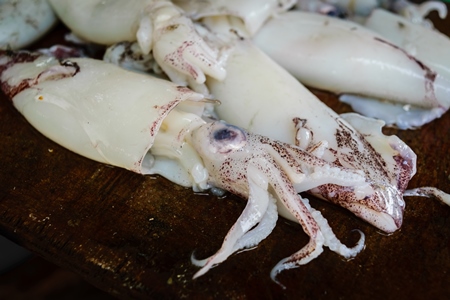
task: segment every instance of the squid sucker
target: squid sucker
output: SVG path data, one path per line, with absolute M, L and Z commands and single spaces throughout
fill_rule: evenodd
M 343 206 L 386 232 L 395 231 L 401 226 L 404 206 L 403 196 L 408 182 L 415 172 L 415 155 L 407 145 L 395 138 L 390 139 L 395 166 L 380 172 L 387 178 L 370 177 L 364 168 L 344 167 L 341 163 L 326 160 L 312 150 L 276 140 L 221 121 L 202 118 L 207 101 L 204 95 L 167 81 L 129 71 L 102 61 L 86 58 L 60 59 L 37 52 L 0 50 L 0 82 L 3 93 L 8 96 L 16 109 L 41 133 L 55 142 L 78 154 L 102 163 L 120 167 L 142 174 L 159 174 L 178 184 L 200 191 L 215 188 L 229 191 L 248 200 L 244 210 L 225 238 L 221 248 L 211 257 L 200 260 L 192 258 L 193 263 L 201 267 L 194 277 L 200 276 L 239 250 L 255 246 L 270 234 L 276 224 L 278 213 L 299 223 L 310 238 L 309 243 L 290 256 L 281 260 L 272 270 L 271 277 L 275 280 L 279 272 L 308 263 L 322 252 L 324 246 L 349 259 L 359 253 L 364 248 L 364 234 L 353 248 L 341 244 L 321 213 L 310 206 L 307 199 L 301 198 L 299 192 L 310 191 L 325 199 Z M 358 132 L 343 120 L 336 120 L 341 129 L 336 131 L 337 147 L 347 147 L 353 143 L 352 134 L 363 139 L 364 131 Z M 430 187 L 406 192 L 412 195 L 434 195 L 448 201 L 448 195 Z M 371 149 L 375 160 L 382 164 L 382 158 L 367 140 L 363 146 Z M 360 119 L 348 115 L 348 121 L 356 126 Z M 364 152 L 358 143 L 351 151 Z

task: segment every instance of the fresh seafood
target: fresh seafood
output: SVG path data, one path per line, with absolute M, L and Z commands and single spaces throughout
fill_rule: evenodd
M 206 85 L 212 95 L 221 101 L 221 105 L 217 106 L 215 111 L 221 119 L 255 133 L 264 135 L 274 139 L 298 146 L 331 163 L 335 163 L 356 170 L 363 170 L 376 191 L 368 198 L 343 188 L 330 185 L 325 185 L 311 191 L 319 196 L 348 209 L 360 217 L 386 232 L 393 232 L 401 226 L 404 205 L 402 194 L 415 171 L 415 154 L 401 141 L 395 137 L 386 137 L 381 132 L 382 124 L 368 119 L 363 122 L 359 121 L 360 117 L 353 115 L 346 116 L 348 122 L 334 113 L 290 75 L 254 46 L 251 41 L 242 40 L 228 30 L 226 21 L 220 22 L 221 17 L 212 17 L 204 21 L 214 30 L 220 30 L 220 39 L 210 32 L 203 32 L 205 39 L 219 48 L 224 47 L 228 48 L 227 72 L 233 72 L 222 81 L 207 77 Z M 288 218 L 292 215 L 281 206 L 279 213 Z M 355 129 L 350 125 L 350 121 L 355 123 Z M 367 209 L 367 203 L 371 203 L 371 208 Z M 363 136 L 358 130 L 368 136 Z
M 59 17 L 72 31 L 75 35 L 87 41 L 105 45 L 109 45 L 126 41 L 137 41 L 143 54 L 148 54 L 152 49 L 152 54 L 159 66 L 178 84 L 197 86 L 200 91 L 207 75 L 219 79 L 225 78 L 224 61 L 226 56 L 217 49 L 211 48 L 197 33 L 191 20 L 183 15 L 183 12 L 169 1 L 159 0 L 147 0 L 143 1 L 137 0 L 127 1 L 115 0 L 106 2 L 101 0 L 85 0 L 81 1 L 59 0 L 49 0 L 50 3 Z
M 365 115 L 383 120 L 389 125 L 395 125 L 403 129 L 416 128 L 439 117 L 448 110 L 450 103 L 449 97 L 450 81 L 436 74 L 434 70 L 417 58 L 374 32 L 356 23 L 316 14 L 296 11 L 285 12 L 293 3 L 287 3 L 278 10 L 273 9 L 273 13 L 269 15 L 258 10 L 252 1 L 247 1 L 245 8 L 253 13 L 243 14 L 236 3 L 232 2 L 223 7 L 218 0 L 203 6 L 203 1 L 176 1 L 190 17 L 200 22 L 215 34 L 228 41 L 227 45 L 217 46 L 214 42 L 215 48 L 230 49 L 230 31 L 240 38 L 251 38 L 256 45 L 303 83 L 309 86 L 333 92 L 342 95 L 341 100 L 350 104 L 354 110 Z M 242 16 L 252 15 L 251 20 Z M 214 38 L 204 38 L 211 42 Z M 364 6 L 368 2 L 361 1 Z
M 61 60 L 38 53 L 1 51 L 0 59 L 1 87 L 14 105 L 32 125 L 49 138 L 75 152 L 89 158 L 144 174 L 160 174 L 177 183 L 200 190 L 212 187 L 228 190 L 249 200 L 246 208 L 227 236 L 221 249 L 217 254 L 200 263 L 203 267 L 196 276 L 200 275 L 238 250 L 257 244 L 269 234 L 275 225 L 276 217 L 275 201 L 293 216 L 311 238 L 310 242 L 298 252 L 280 262 L 274 269 L 272 276 L 283 270 L 306 263 L 321 254 L 323 245 L 346 257 L 354 256 L 363 248 L 364 238 L 353 248 L 347 248 L 339 242 L 320 213 L 311 208 L 297 193 L 323 185 L 342 186 L 364 200 L 374 192 L 364 172 L 343 167 L 338 164 L 328 162 L 298 147 L 270 139 L 218 121 L 207 122 L 200 118 L 205 100 L 202 95 L 169 82 L 125 70 L 111 64 L 87 58 L 77 58 Z
M 0 0 L 0 49 L 10 48 L 11 49 L 19 49 L 28 46 L 46 33 L 58 21 L 52 9 L 49 5 L 46 0 Z
M 236 26 L 244 30 L 246 35 L 253 36 L 264 24 L 267 20 L 273 16 L 286 11 L 294 6 L 296 0 L 247 0 L 243 1 L 233 0 L 209 0 L 205 1 L 176 0 L 172 1 L 177 5 L 182 8 L 185 13 L 192 19 L 197 20 L 207 17 L 212 17 L 225 16 L 231 18 L 234 26 Z
M 227 77 L 223 80 L 207 78 L 206 84 L 211 94 L 223 103 L 215 108 L 218 116 L 226 121 L 260 134 L 292 144 L 295 144 L 321 158 L 354 169 L 363 169 L 370 181 L 375 192 L 370 198 L 360 199 L 353 191 L 349 193 L 343 188 L 326 185 L 310 190 L 314 194 L 345 207 L 370 223 L 387 232 L 392 232 L 400 227 L 404 205 L 403 194 L 408 182 L 415 172 L 415 155 L 408 146 L 394 136 L 386 137 L 380 131 L 384 123 L 351 114 L 339 117 L 321 103 L 284 70 L 278 66 L 248 41 L 244 40 L 240 34 L 233 30 L 234 19 L 221 16 L 212 16 L 201 19 L 214 34 L 212 36 L 204 33 L 205 40 L 216 42 L 215 35 L 220 36 L 218 44 L 225 40 L 229 58 L 226 65 Z M 442 200 L 449 196 L 435 189 L 431 188 L 421 195 L 436 196 Z M 283 207 L 279 207 L 279 214 L 289 218 Z M 348 145 L 343 141 L 342 136 L 348 137 Z M 223 248 L 217 254 L 219 256 Z
M 336 187 L 326 186 L 311 190 L 314 194 L 344 207 L 375 226 L 387 232 L 393 232 L 401 226 L 404 205 L 402 195 L 407 183 L 415 173 L 415 155 L 410 148 L 395 136 L 387 137 L 381 133 L 382 123 L 353 114 L 340 117 L 320 101 L 287 72 L 275 63 L 249 41 L 238 41 L 230 56 L 227 65 L 227 78 L 222 81 L 207 79 L 207 85 L 213 95 L 223 102 L 215 110 L 220 118 L 250 131 L 292 144 L 296 144 L 301 148 L 328 161 L 356 170 L 362 169 L 373 185 L 376 192 L 372 199 L 359 197 L 353 193 Z M 367 208 L 362 210 L 360 205 L 365 206 L 370 202 L 374 205 L 369 212 Z M 238 76 L 244 72 L 247 76 Z M 348 200 L 356 197 L 355 201 Z
M 383 37 L 354 23 L 304 12 L 284 12 L 294 5 L 294 1 L 284 1 L 278 5 L 277 1 L 266 0 L 263 6 L 260 2 L 248 0 L 243 3 L 229 1 L 225 4 L 219 1 L 179 1 L 173 2 L 183 8 L 187 15 L 195 20 L 199 20 L 217 34 L 233 30 L 240 36 L 252 37 L 256 44 L 306 85 L 342 94 L 342 100 L 352 105 L 354 110 L 365 115 L 382 119 L 389 125 L 395 125 L 404 129 L 418 127 L 441 116 L 450 106 L 449 94 L 450 82 L 417 57 L 399 47 L 396 42 L 389 42 Z M 137 41 L 143 55 L 148 54 L 151 49 L 156 62 L 174 83 L 188 85 L 193 89 L 206 95 L 208 91 L 204 84 L 207 75 L 222 81 L 225 77 L 225 66 L 229 46 L 212 43 L 197 32 L 192 21 L 184 16 L 182 11 L 170 2 L 153 0 L 128 2 L 116 0 L 106 3 L 99 1 L 84 1 L 75 5 L 69 1 L 50 1 L 58 15 L 73 32 L 86 40 L 108 45 L 125 41 Z M 401 1 L 395 1 L 390 4 L 400 7 L 420 7 Z M 443 7 L 433 2 L 425 6 L 438 9 L 441 14 L 446 15 Z M 120 27 L 113 16 L 126 8 L 127 14 L 120 14 L 121 22 Z
M 450 48 L 450 39 L 438 31 L 429 26 L 425 26 L 421 23 L 415 23 L 403 17 L 381 9 L 375 9 L 363 22 L 364 26 L 381 35 L 384 40 L 405 52 L 408 56 L 413 57 L 419 60 L 430 69 L 429 75 L 438 74 L 449 81 L 450 79 L 450 61 L 447 54 Z M 430 121 L 435 117 L 439 117 L 446 108 L 447 104 L 442 104 L 440 109 L 436 107 L 431 110 L 424 110 L 414 106 L 409 107 L 405 110 L 403 106 L 397 105 L 390 109 L 379 109 L 373 107 L 381 104 L 372 102 L 374 105 L 367 105 L 367 100 L 352 96 L 345 96 L 343 100 L 349 102 L 355 110 L 365 115 L 378 117 L 377 113 L 382 111 L 394 115 L 397 109 L 405 120 L 423 120 L 422 124 Z M 450 92 L 443 96 L 447 99 L 450 99 Z M 383 114 L 383 119 L 391 118 L 387 114 Z M 420 126 L 420 122 L 412 125 Z M 405 123 L 402 121 L 395 123 L 400 124 Z
M 298 222 L 310 237 L 310 242 L 298 252 L 278 263 L 272 271 L 272 278 L 282 271 L 308 262 L 318 256 L 325 246 L 345 257 L 353 257 L 363 248 L 363 236 L 354 248 L 347 248 L 335 237 L 325 219 L 296 193 L 308 191 L 344 207 L 386 232 L 393 232 L 401 226 L 404 206 L 403 195 L 434 195 L 448 204 L 448 194 L 427 187 L 404 191 L 415 172 L 415 155 L 407 145 L 394 136 L 387 137 L 381 133 L 382 122 L 352 114 L 338 116 L 320 102 L 289 74 L 242 36 L 240 30 L 230 30 L 226 22 L 235 22 L 241 16 L 204 16 L 204 27 L 195 27 L 179 8 L 167 1 L 130 2 L 145 13 L 127 15 L 123 30 L 132 28 L 128 41 L 137 41 L 142 54 L 152 54 L 173 83 L 130 72 L 100 61 L 79 58 L 57 59 L 36 53 L 1 51 L 0 56 L 1 89 L 11 98 L 14 105 L 36 128 L 53 140 L 76 152 L 89 158 L 144 174 L 159 174 L 179 184 L 192 187 L 198 191 L 210 188 L 224 189 L 248 199 L 246 208 L 229 232 L 217 253 L 202 261 L 193 258 L 193 262 L 202 267 L 195 277 L 200 276 L 238 250 L 256 245 L 269 234 L 275 225 L 277 212 Z M 206 121 L 202 118 L 209 93 L 223 102 L 217 109 L 218 115 L 233 125 L 217 121 Z M 101 17 L 105 8 L 117 10 L 125 1 L 113 1 L 106 5 L 103 1 L 84 2 L 86 11 Z M 68 2 L 51 1 L 60 15 L 73 16 Z M 238 25 L 250 34 L 259 26 L 248 27 L 245 21 Z M 114 27 L 99 26 L 100 30 L 114 31 Z M 188 85 L 202 94 L 179 85 Z M 272 16 L 265 11 L 261 15 L 265 18 Z
M 445 4 L 439 1 L 426 1 L 419 4 L 411 2 L 407 0 L 389 0 L 385 1 L 369 0 L 359 0 L 355 1 L 341 0 L 298 0 L 296 6 L 297 9 L 305 11 L 315 12 L 332 16 L 337 16 L 349 18 L 359 22 L 371 14 L 373 10 L 379 8 L 391 11 L 402 16 L 413 23 L 420 24 L 427 26 L 433 26 L 425 17 L 432 11 L 437 11 L 441 19 L 445 18 L 447 14 L 447 8 Z
M 450 61 L 447 54 L 450 47 L 450 39 L 446 36 L 435 29 L 429 28 L 412 22 L 400 16 L 385 10 L 379 9 L 375 9 L 366 19 L 363 24 L 367 28 L 376 32 L 389 42 L 400 48 L 405 50 L 408 54 L 415 57 L 430 67 L 434 71 L 450 80 Z
M 356 98 L 351 96 L 342 97 L 346 102 L 350 102 L 355 110 L 369 116 L 382 119 L 389 124 L 395 124 L 401 128 L 417 127 L 441 116 L 450 106 L 450 81 L 434 71 L 421 61 L 375 33 L 357 24 L 322 15 L 295 11 L 291 11 L 268 21 L 253 39 L 256 45 L 306 85 L 340 94 L 363 95 L 365 99 L 353 104 Z M 392 108 L 396 105 L 400 107 L 394 114 Z M 382 103 L 376 99 L 389 100 Z M 378 109 L 373 109 L 376 104 Z M 368 98 L 374 98 L 370 102 Z

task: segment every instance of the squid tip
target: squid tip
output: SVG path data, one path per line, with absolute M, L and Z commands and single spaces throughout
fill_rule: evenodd
M 361 230 L 357 229 L 353 229 L 352 232 L 357 232 L 360 234 L 360 238 L 354 247 L 352 248 L 351 249 L 350 257 L 347 258 L 352 258 L 354 257 L 362 251 L 365 247 L 365 235 Z
M 281 271 L 278 267 L 277 269 L 278 263 L 277 266 L 274 267 L 271 272 L 270 275 L 271 280 L 284 290 L 286 290 L 286 286 L 284 285 L 276 278 L 277 276 L 282 270 Z
M 207 261 L 207 259 L 196 259 L 195 257 L 195 253 L 193 252 L 191 256 L 191 263 L 196 266 L 200 267 L 204 267 L 206 265 Z

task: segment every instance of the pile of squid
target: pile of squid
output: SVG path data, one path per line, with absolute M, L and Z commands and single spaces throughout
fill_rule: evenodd
M 340 242 L 323 216 L 298 193 L 305 192 L 343 207 L 388 234 L 401 228 L 405 204 L 403 196 L 433 196 L 450 206 L 450 196 L 430 186 L 407 190 L 408 183 L 416 171 L 416 154 L 398 137 L 384 135 L 381 130 L 386 124 L 403 128 L 416 128 L 443 115 L 450 106 L 450 62 L 445 54 L 450 48 L 449 38 L 434 30 L 425 16 L 430 10 L 437 10 L 442 18 L 446 16 L 446 6 L 439 2 L 428 2 L 418 6 L 402 0 L 384 1 L 357 0 L 351 6 L 347 1 L 291 0 L 175 0 L 86 0 L 80 1 L 58 0 L 9 0 L 0 3 L 0 77 L 2 91 L 31 124 L 47 137 L 78 154 L 97 161 L 143 174 L 158 174 L 180 185 L 219 194 L 228 191 L 247 199 L 246 207 L 226 236 L 220 249 L 212 256 L 204 259 L 190 258 L 200 268 L 194 278 L 202 275 L 237 251 L 255 246 L 268 236 L 275 226 L 279 215 L 299 223 L 310 239 L 299 251 L 282 260 L 272 269 L 271 276 L 275 281 L 278 273 L 307 263 L 319 256 L 325 246 L 347 259 L 356 256 L 364 247 L 364 233 L 354 247 L 347 247 Z M 84 45 L 92 43 L 107 46 L 103 60 L 90 58 L 77 49 L 58 46 L 33 52 L 22 50 L 46 33 L 59 19 L 73 32 L 66 38 Z M 301 84 L 340 94 L 341 100 L 351 104 L 358 113 L 336 114 Z

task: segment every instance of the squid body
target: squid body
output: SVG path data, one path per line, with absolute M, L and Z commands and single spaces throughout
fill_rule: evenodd
M 362 198 L 374 193 L 363 172 L 350 169 L 322 159 L 298 147 L 261 136 L 219 121 L 207 122 L 201 118 L 204 96 L 183 87 L 145 75 L 129 72 L 111 64 L 96 60 L 84 58 L 61 60 L 38 53 L 1 51 L 0 68 L 2 90 L 29 122 L 47 137 L 77 153 L 97 161 L 121 167 L 143 174 L 160 174 L 179 184 L 193 187 L 198 190 L 214 187 L 227 190 L 249 199 L 246 209 L 231 230 L 218 253 L 205 261 L 196 261 L 203 267 L 196 276 L 202 274 L 237 250 L 255 245 L 268 235 L 275 225 L 277 217 L 275 202 L 283 203 L 286 209 L 302 226 L 311 239 L 310 243 L 295 254 L 279 263 L 273 272 L 273 277 L 283 269 L 290 268 L 309 261 L 321 253 L 323 245 L 347 257 L 355 256 L 363 247 L 363 237 L 355 249 L 348 249 L 338 241 L 321 214 L 313 209 L 296 193 L 322 185 L 332 185 L 345 186 L 348 190 Z
M 450 60 L 447 55 L 450 48 L 450 39 L 445 35 L 434 29 L 423 26 L 424 25 L 414 23 L 400 16 L 385 10 L 379 9 L 375 9 L 367 18 L 362 25 L 381 35 L 385 39 L 397 46 L 405 50 L 408 54 L 417 58 L 428 65 L 433 70 L 448 79 L 450 78 Z
M 450 81 L 445 77 L 420 60 L 421 56 L 414 56 L 382 36 L 355 23 L 317 14 L 295 11 L 290 11 L 268 21 L 253 38 L 256 45 L 306 85 L 340 94 L 347 94 L 364 97 L 366 99 L 350 96 L 342 97 L 345 102 L 349 102 L 355 110 L 369 116 L 382 119 L 389 124 L 394 124 L 401 128 L 418 127 L 440 116 L 450 108 Z M 378 100 L 388 100 L 383 102 Z
M 308 12 L 286 11 L 295 5 L 295 1 L 254 0 L 240 1 L 174 1 L 152 0 L 127 2 L 118 0 L 108 2 L 83 0 L 75 5 L 70 1 L 49 1 L 58 15 L 75 34 L 88 41 L 108 45 L 125 41 L 138 42 L 141 51 L 136 56 L 151 54 L 164 73 L 175 83 L 189 86 L 193 89 L 206 95 L 208 91 L 204 84 L 208 76 L 220 81 L 224 79 L 230 46 L 212 42 L 198 31 L 210 30 L 219 35 L 229 36 L 230 30 L 241 37 L 251 38 L 255 44 L 279 64 L 306 85 L 344 95 L 340 99 L 352 105 L 354 110 L 368 116 L 384 120 L 386 124 L 406 129 L 418 127 L 442 115 L 450 106 L 450 80 L 421 60 L 422 56 L 416 56 L 405 50 L 395 42 L 356 23 Z M 362 0 L 361 5 L 368 5 L 370 11 L 375 8 Z M 408 5 L 409 8 L 419 10 L 416 6 Z M 194 24 L 193 20 L 202 25 Z M 371 23 L 381 23 L 377 20 Z
M 137 42 L 143 56 L 150 52 L 171 82 L 128 71 L 108 63 L 91 59 L 53 57 L 65 51 L 57 51 L 49 56 L 40 53 L 0 51 L 0 79 L 2 90 L 30 123 L 46 136 L 69 149 L 88 158 L 143 174 L 159 174 L 178 184 L 200 191 L 208 188 L 227 190 L 249 200 L 245 209 L 225 238 L 222 247 L 212 256 L 203 260 L 192 259 L 194 263 L 202 267 L 194 277 L 200 276 L 238 250 L 256 245 L 270 233 L 275 225 L 278 213 L 299 223 L 310 237 L 309 243 L 291 256 L 280 261 L 272 271 L 272 279 L 281 271 L 309 262 L 320 254 L 324 246 L 345 257 L 353 257 L 364 247 L 364 235 L 353 249 L 341 244 L 321 214 L 297 193 L 307 191 L 347 209 L 385 232 L 392 232 L 401 227 L 404 207 L 403 195 L 433 195 L 448 202 L 448 195 L 429 187 L 405 191 L 409 181 L 416 171 L 416 156 L 408 146 L 395 136 L 386 136 L 380 132 L 383 122 L 353 114 L 339 116 L 321 102 L 289 73 L 258 48 L 263 35 L 271 29 L 271 22 L 290 19 L 291 13 L 282 13 L 295 3 L 291 1 L 280 1 L 280 20 L 267 12 L 275 9 L 277 1 L 266 0 L 256 19 L 242 19 L 238 12 L 229 15 L 234 1 L 227 3 L 224 16 L 210 14 L 215 11 L 191 10 L 190 14 L 202 18 L 203 26 L 197 26 L 169 1 L 126 1 L 127 13 L 117 13 L 125 1 L 80 1 L 80 11 L 72 7 L 70 1 L 51 1 L 55 11 L 75 33 L 85 39 L 107 44 L 125 41 Z M 444 80 L 392 44 L 372 34 L 370 40 L 401 62 L 407 64 L 411 82 L 418 85 L 410 95 L 413 102 L 442 114 L 450 104 L 442 99 L 448 88 Z M 107 15 L 109 10 L 124 20 L 116 35 L 101 32 L 115 33 L 114 24 L 96 24 L 98 16 Z M 205 117 L 210 95 L 221 101 L 214 111 L 222 121 L 214 121 Z M 386 96 L 395 97 L 396 89 L 388 92 Z M 321 26 L 327 26 L 328 19 L 321 19 Z M 315 42 L 326 43 L 318 34 Z M 178 1 L 181 6 L 196 2 Z M 258 2 L 248 1 L 247 9 Z M 255 32 L 254 40 L 246 39 Z M 392 68 L 392 64 L 385 64 L 385 68 Z M 336 50 L 340 56 L 345 51 Z M 289 37 L 282 42 L 289 44 Z

